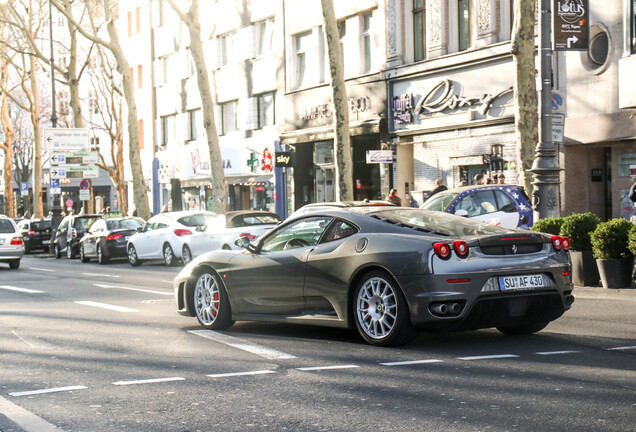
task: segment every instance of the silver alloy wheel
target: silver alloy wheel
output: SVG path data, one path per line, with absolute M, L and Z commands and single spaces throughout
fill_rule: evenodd
M 210 273 L 204 273 L 199 278 L 196 283 L 194 291 L 194 297 L 195 309 L 197 317 L 202 324 L 208 326 L 212 324 L 218 316 L 220 305 L 220 296 L 219 287 L 215 278 Z
M 72 247 L 69 242 L 69 244 L 67 244 L 67 248 L 66 253 L 68 259 L 72 259 Z
M 192 255 L 190 250 L 187 245 L 183 247 L 182 256 L 182 260 L 184 264 L 188 264 L 191 260 L 192 262 Z
M 102 249 L 98 244 L 96 252 L 97 253 L 98 263 L 100 263 L 100 264 L 104 262 L 104 259 Z
M 138 259 L 137 256 L 134 246 L 130 245 L 128 249 L 128 257 L 130 264 L 134 265 Z
M 174 260 L 174 256 L 173 251 L 170 245 L 166 244 L 163 249 L 163 255 L 165 264 L 169 266 L 173 264 Z
M 366 280 L 360 289 L 356 301 L 356 307 L 358 323 L 362 329 L 370 338 L 379 339 L 386 337 L 393 329 L 396 323 L 397 317 L 397 303 L 395 290 L 391 284 L 385 279 L 378 277 L 373 277 Z

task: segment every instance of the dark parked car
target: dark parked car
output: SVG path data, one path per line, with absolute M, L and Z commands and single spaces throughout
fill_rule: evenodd
M 79 250 L 79 243 L 82 238 L 96 221 L 102 219 L 104 215 L 94 214 L 88 214 L 86 215 L 70 215 L 65 217 L 60 223 L 57 230 L 54 242 L 54 252 L 56 258 L 61 258 L 63 252 L 66 252 L 67 258 L 71 259 L 75 257 Z
M 52 221 L 49 219 L 32 219 L 28 220 L 23 220 L 18 223 L 18 227 L 23 238 L 25 252 L 23 253 L 27 254 L 34 250 L 48 250 L 50 244 L 52 227 Z
M 143 219 L 136 217 L 106 217 L 94 222 L 86 235 L 80 241 L 79 252 L 82 263 L 89 262 L 91 258 L 96 258 L 100 264 L 105 264 L 110 258 L 127 257 L 126 245 L 130 236 L 137 232 L 138 228 L 142 227 L 145 222 Z
M 484 185 L 470 186 L 450 189 L 434 195 L 425 202 L 420 208 L 431 210 L 442 211 L 471 218 L 494 225 L 510 228 L 520 228 L 527 229 L 533 225 L 533 211 L 527 195 L 522 187 L 515 185 L 507 185 Z
M 417 335 L 417 330 L 470 330 L 494 327 L 506 334 L 527 334 L 538 332 L 569 309 L 573 301 L 567 238 L 495 226 L 441 212 L 410 208 L 381 206 L 325 209 L 289 219 L 250 245 L 245 237 L 236 241 L 247 245 L 244 251 L 215 251 L 204 254 L 187 265 L 173 281 L 178 312 L 187 316 L 196 316 L 202 326 L 212 329 L 228 328 L 235 320 L 270 320 L 351 328 L 356 327 L 365 341 L 374 345 L 383 346 L 407 343 Z

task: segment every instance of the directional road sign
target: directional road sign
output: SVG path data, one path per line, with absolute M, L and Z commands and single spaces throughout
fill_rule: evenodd
M 589 17 L 588 0 L 554 0 L 553 17 L 553 49 L 560 50 L 566 51 L 571 50 L 587 50 L 589 42 Z
M 88 150 L 90 146 L 90 133 L 89 129 L 79 128 L 47 128 L 43 130 L 44 151 L 79 151 Z
M 74 164 L 96 164 L 98 161 L 98 152 L 94 151 L 95 152 L 70 152 L 60 153 L 56 152 L 51 154 L 50 159 L 50 163 L 55 166 L 59 165 Z
M 99 170 L 96 165 L 78 166 L 68 165 L 51 167 L 51 179 L 72 178 L 97 178 L 99 175 Z

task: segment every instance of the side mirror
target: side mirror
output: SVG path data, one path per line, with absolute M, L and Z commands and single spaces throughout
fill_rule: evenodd
M 457 210 L 455 213 L 456 216 L 464 217 L 468 217 L 468 213 L 466 210 L 462 209 L 459 209 L 461 210 Z
M 240 237 L 233 243 L 238 247 L 247 249 L 250 244 L 251 244 L 249 238 L 247 237 Z
M 137 227 L 136 231 L 139 233 L 141 233 L 143 231 L 144 227 L 142 226 L 138 227 Z

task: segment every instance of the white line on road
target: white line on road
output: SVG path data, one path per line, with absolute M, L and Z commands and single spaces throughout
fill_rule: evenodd
M 580 353 L 580 351 L 568 350 L 564 350 L 566 351 L 559 351 L 541 352 L 537 352 L 533 354 L 548 356 L 546 355 L 554 355 L 567 354 Z
M 208 377 L 215 378 L 229 377 L 242 376 L 258 375 L 263 374 L 267 374 L 276 373 L 275 371 L 271 370 L 257 370 L 255 371 L 239 372 L 233 373 L 211 374 L 207 375 Z
M 361 366 L 355 365 L 337 365 L 333 366 L 328 366 L 310 367 L 296 368 L 297 370 L 302 371 L 315 371 L 326 370 L 343 369 L 358 368 Z
M 26 293 L 34 294 L 39 293 L 44 293 L 44 291 L 28 289 L 5 285 L 1 286 L 0 285 L 0 289 L 11 291 Z
M 50 431 L 63 432 L 63 430 L 48 422 L 38 416 L 11 402 L 4 398 L 0 397 L 0 413 L 1 413 L 12 422 L 18 425 L 20 429 L 26 432 L 33 432 Z
M 297 358 L 297 357 L 280 351 L 268 348 L 233 337 L 209 330 L 190 330 L 189 333 L 231 346 L 266 358 L 271 360 L 290 359 Z
M 620 350 L 629 350 L 636 349 L 636 346 L 622 346 L 620 347 L 615 347 L 606 349 L 609 351 Z
M 56 272 L 56 270 L 50 269 L 39 268 L 33 267 L 29 267 L 26 269 L 33 270 L 47 272 Z
M 75 303 L 82 305 L 102 308 L 120 312 L 138 312 L 138 310 L 133 309 L 119 306 L 102 303 L 90 301 L 76 301 Z
M 174 280 L 161 280 L 161 282 L 164 282 L 172 284 L 174 283 Z
M 506 354 L 500 354 L 498 355 L 489 355 L 479 356 L 459 357 L 456 359 L 461 360 L 468 360 L 466 361 L 475 360 L 496 359 L 512 358 L 516 358 L 520 357 L 518 355 Z
M 131 385 L 141 384 L 156 383 L 164 382 L 181 381 L 185 380 L 185 378 L 179 377 L 171 377 L 167 378 L 163 378 L 149 379 L 141 380 L 123 381 L 113 382 L 113 384 L 118 386 Z
M 105 277 L 116 278 L 120 278 L 120 275 L 107 274 L 91 273 L 82 273 L 82 275 L 90 276 Z
M 158 291 L 145 289 L 137 288 L 122 286 L 109 285 L 99 284 L 93 284 L 93 285 L 101 288 L 110 289 L 119 289 L 126 290 L 135 291 L 154 294 L 169 296 L 173 296 L 175 294 L 172 292 Z
M 61 387 L 45 389 L 29 391 L 17 392 L 12 392 L 8 394 L 15 397 L 33 395 L 50 393 L 70 391 L 87 389 L 87 386 L 73 386 Z
M 438 363 L 443 362 L 442 360 L 434 359 L 429 359 L 425 360 L 404 361 L 394 362 L 379 363 L 380 365 L 387 366 L 395 366 L 412 365 L 423 364 Z

